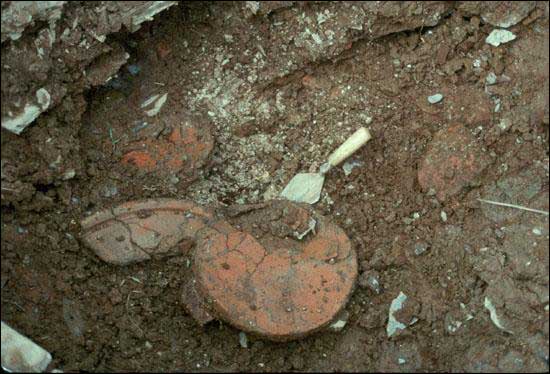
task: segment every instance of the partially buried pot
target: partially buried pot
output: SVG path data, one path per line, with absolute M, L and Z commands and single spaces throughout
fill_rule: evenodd
M 181 293 L 187 309 L 199 323 L 204 324 L 215 318 L 221 319 L 242 330 L 277 341 L 297 339 L 318 330 L 329 324 L 345 305 L 352 291 L 357 275 L 357 262 L 356 255 L 345 232 L 314 211 L 311 207 L 282 200 L 275 200 L 264 204 L 229 207 L 222 212 L 226 219 L 217 219 L 215 214 L 190 202 L 166 199 L 128 203 L 107 212 L 101 212 L 83 221 L 84 240 L 105 261 L 120 264 L 130 263 L 132 254 L 136 253 L 135 262 L 170 252 L 168 247 L 193 248 L 193 278 Z M 128 239 L 120 240 L 122 235 Z

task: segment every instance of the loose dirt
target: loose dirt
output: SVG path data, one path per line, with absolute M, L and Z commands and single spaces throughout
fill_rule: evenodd
M 484 41 L 507 9 L 476 2 L 371 3 L 283 2 L 265 3 L 183 2 L 161 13 L 134 34 L 123 30 L 107 36 L 106 43 L 121 46 L 131 57 L 105 86 L 75 87 L 18 136 L 2 129 L 1 255 L 2 319 L 52 353 L 54 367 L 69 371 L 533 371 L 546 372 L 549 367 L 549 244 L 548 216 L 481 203 L 478 197 L 549 211 L 548 82 L 548 15 L 545 2 L 518 8 L 524 18 L 508 28 L 517 38 L 496 48 Z M 239 330 L 216 320 L 200 326 L 182 304 L 182 293 L 192 275 L 190 252 L 122 266 L 105 263 L 83 242 L 81 219 L 128 201 L 152 198 L 176 198 L 219 209 L 233 205 L 261 203 L 276 197 L 296 172 L 315 172 L 329 154 L 360 126 L 368 126 L 374 138 L 350 158 L 357 164 L 348 175 L 339 167 L 327 174 L 321 199 L 314 209 L 344 230 L 358 256 L 359 277 L 347 306 L 348 320 L 342 331 L 323 330 L 300 340 L 276 343 L 250 335 L 246 349 L 239 344 Z M 408 297 L 394 318 L 405 326 L 389 338 L 386 330 L 391 303 L 401 292 Z M 439 93 L 444 97 L 438 104 L 429 104 L 427 97 Z M 156 114 L 151 111 L 165 93 L 167 99 Z M 114 51 L 111 68 L 122 63 Z M 156 94 L 156 102 L 141 106 Z

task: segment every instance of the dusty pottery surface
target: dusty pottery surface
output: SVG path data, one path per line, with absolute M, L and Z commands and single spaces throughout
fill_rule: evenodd
M 222 318 L 240 329 L 276 340 L 290 340 L 304 336 L 327 325 L 343 307 L 349 298 L 357 276 L 357 257 L 344 231 L 306 207 L 283 200 L 250 208 L 251 210 L 238 216 L 231 223 L 244 231 L 214 231 L 202 234 L 195 249 L 194 270 L 198 288 L 212 309 Z M 307 224 L 312 217 L 317 223 L 315 231 L 301 240 L 295 238 L 308 228 Z
M 161 12 L 134 33 L 126 32 L 117 9 L 101 18 L 103 3 L 65 3 L 61 18 L 54 23 L 56 43 L 49 49 L 50 23 L 41 16 L 25 28 L 20 39 L 2 41 L 2 116 L 18 98 L 37 100 L 36 91 L 43 87 L 50 93 L 51 105 L 19 135 L 1 129 L 1 318 L 51 353 L 53 366 L 67 371 L 280 371 L 348 372 L 353 371 L 548 371 L 548 219 L 543 216 L 480 203 L 477 198 L 493 199 L 548 211 L 548 11 L 543 1 L 509 29 L 517 38 L 496 48 L 484 42 L 488 35 L 515 10 L 508 2 L 409 2 L 329 3 L 325 2 L 261 3 L 181 2 Z M 254 204 L 274 199 L 297 172 L 316 172 L 322 161 L 359 126 L 367 126 L 374 138 L 348 161 L 360 164 L 346 173 L 340 168 L 330 171 L 315 209 L 344 230 L 358 258 L 360 279 L 345 308 L 350 315 L 342 331 L 323 330 L 295 341 L 277 343 L 248 333 L 247 349 L 239 341 L 240 330 L 218 319 L 201 326 L 183 305 L 183 290 L 193 276 L 193 251 L 117 267 L 104 262 L 80 240 L 82 218 L 130 201 L 163 198 L 186 200 L 205 206 Z M 452 147 L 458 137 L 442 133 L 456 122 L 465 128 L 472 145 L 490 162 L 474 179 L 442 201 L 419 184 L 418 173 L 435 139 Z M 180 117 L 198 118 L 197 127 L 209 122 L 214 145 L 204 167 L 183 168 L 175 177 L 165 168 L 147 171 L 121 160 L 136 145 L 172 147 L 169 138 Z M 389 338 L 386 331 L 391 303 L 402 291 L 408 299 L 394 317 L 407 327 Z M 145 113 L 155 106 L 140 107 L 150 96 L 166 94 L 167 100 L 154 117 Z M 490 299 L 498 319 L 513 335 L 496 326 L 484 302 Z M 465 160 L 464 145 L 439 154 Z M 440 92 L 445 98 L 433 106 L 426 97 Z M 449 177 L 440 188 L 452 192 L 454 179 Z M 44 60 L 39 59 L 37 47 L 44 49 Z M 186 177 L 186 171 L 196 172 L 195 179 Z M 60 40 L 66 27 L 71 34 Z

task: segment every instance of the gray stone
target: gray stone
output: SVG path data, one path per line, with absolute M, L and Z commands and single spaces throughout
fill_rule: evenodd
M 242 348 L 248 348 L 248 339 L 246 333 L 242 332 L 240 332 L 239 335 L 239 343 Z
M 414 251 L 415 255 L 419 256 L 423 254 L 428 250 L 429 246 L 429 244 L 425 242 L 417 242 L 414 247 Z
M 380 282 L 380 277 L 378 272 L 374 270 L 369 270 L 362 273 L 359 278 L 358 282 L 360 287 L 364 288 L 368 288 L 377 294 L 381 294 L 382 288 Z
M 497 77 L 495 73 L 493 72 L 489 72 L 485 79 L 486 85 L 493 85 L 497 83 Z

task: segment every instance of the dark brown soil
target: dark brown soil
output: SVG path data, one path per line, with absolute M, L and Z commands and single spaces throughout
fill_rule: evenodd
M 414 1 L 401 22 L 390 22 L 396 3 L 387 3 L 367 34 L 352 26 L 362 10 L 351 4 L 275 2 L 254 15 L 244 3 L 190 3 L 171 7 L 133 34 L 120 32 L 107 38 L 122 44 L 131 57 L 107 86 L 86 91 L 86 97 L 68 95 L 55 109 L 43 114 L 19 136 L 2 129 L 1 319 L 53 353 L 52 367 L 68 371 L 519 371 L 546 372 L 549 368 L 549 216 L 481 202 L 480 198 L 549 211 L 548 87 L 548 14 L 543 2 L 525 20 L 509 28 L 518 38 L 495 48 L 484 41 L 495 27 L 484 21 L 475 5 L 443 4 L 433 24 L 423 27 L 417 9 L 439 6 Z M 181 305 L 182 289 L 191 273 L 189 255 L 154 260 L 127 266 L 114 266 L 101 261 L 81 240 L 80 220 L 94 212 L 130 200 L 157 197 L 182 198 L 213 206 L 256 203 L 276 197 L 296 172 L 316 171 L 331 151 L 361 125 L 369 127 L 374 138 L 351 158 L 359 163 L 347 176 L 340 166 L 327 175 L 321 200 L 314 208 L 345 230 L 358 254 L 359 283 L 346 307 L 349 317 L 343 331 L 323 331 L 298 341 L 275 343 L 249 336 L 247 349 L 239 345 L 239 331 L 216 320 L 201 328 Z M 184 177 L 144 171 L 121 162 L 128 143 L 147 137 L 166 139 L 174 125 L 162 113 L 181 113 L 208 124 L 215 142 L 211 156 Z M 151 127 L 145 131 L 134 109 L 150 95 L 166 93 L 168 97 L 158 117 L 142 117 Z M 396 318 L 411 324 L 389 338 L 386 331 L 390 304 L 402 291 L 409 298 Z M 442 93 L 442 102 L 429 105 L 427 96 Z M 486 84 L 491 72 L 497 76 L 497 84 Z M 459 125 L 460 137 L 447 133 Z M 486 304 L 495 308 L 492 318 Z

